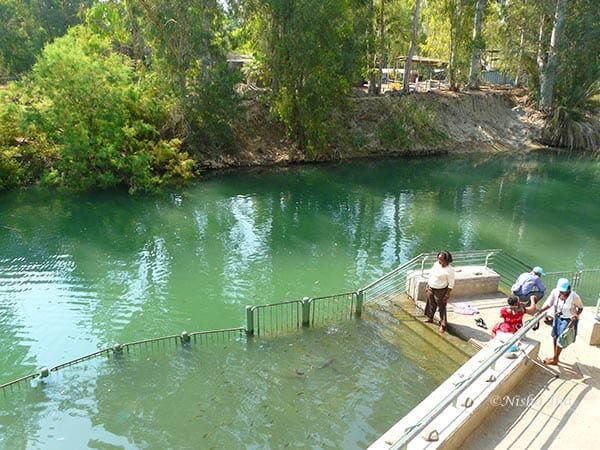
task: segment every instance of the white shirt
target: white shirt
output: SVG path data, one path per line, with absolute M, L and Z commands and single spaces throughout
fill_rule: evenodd
M 449 265 L 443 267 L 437 260 L 433 265 L 429 273 L 428 284 L 430 288 L 437 289 L 442 289 L 447 287 L 452 289 L 454 285 L 455 277 L 454 269 Z
M 577 292 L 571 291 L 569 295 L 564 301 L 559 298 L 560 291 L 557 287 L 551 291 L 549 296 L 544 303 L 543 307 L 554 307 L 554 312 L 555 316 L 561 313 L 563 318 L 570 318 L 577 315 L 577 308 L 583 309 L 583 304 Z

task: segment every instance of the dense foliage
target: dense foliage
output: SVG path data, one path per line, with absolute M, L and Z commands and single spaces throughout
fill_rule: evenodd
M 344 140 L 339 119 L 351 87 L 362 79 L 371 80 L 370 91 L 378 94 L 383 67 L 402 68 L 403 55 L 412 54 L 443 60 L 450 88 L 477 87 L 481 68 L 496 68 L 525 87 L 549 117 L 544 136 L 547 144 L 597 150 L 600 139 L 596 101 L 600 92 L 600 11 L 596 0 L 554 0 L 503 2 L 483 0 L 445 0 L 425 2 L 415 9 L 415 0 L 344 0 L 291 2 L 287 0 L 117 0 L 60 2 L 56 0 L 0 0 L 0 173 L 0 190 L 39 182 L 72 190 L 125 187 L 132 191 L 152 191 L 196 177 L 202 161 L 237 149 L 233 125 L 243 103 L 235 88 L 243 73 L 247 82 L 263 86 L 274 117 L 284 125 L 295 147 L 309 158 L 317 158 Z M 423 132 L 394 119 L 381 130 L 382 139 L 403 149 L 413 140 L 428 141 Z M 254 57 L 241 71 L 230 68 L 226 55 L 232 52 L 250 54 Z M 430 117 L 427 112 L 409 103 L 402 106 L 406 117 Z

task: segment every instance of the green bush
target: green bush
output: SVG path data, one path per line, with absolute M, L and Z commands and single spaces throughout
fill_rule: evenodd
M 43 134 L 37 133 L 33 128 L 29 134 L 25 134 L 21 126 L 23 121 L 23 109 L 15 100 L 16 94 L 14 82 L 6 90 L 0 91 L 0 190 L 6 190 L 37 182 L 45 169 L 53 158 L 53 148 L 46 142 Z
M 87 28 L 79 26 L 70 29 L 68 34 L 47 46 L 35 66 L 31 78 L 24 84 L 30 99 L 25 115 L 28 130 L 41 130 L 47 137 L 49 143 L 58 149 L 57 158 L 42 179 L 43 182 L 73 191 L 83 191 L 97 188 L 104 189 L 123 186 L 132 191 L 153 191 L 168 183 L 182 181 L 194 176 L 194 165 L 186 153 L 180 151 L 181 142 L 176 139 L 162 140 L 156 121 L 166 116 L 162 105 L 148 97 L 142 80 L 137 79 L 131 62 L 126 56 L 113 52 L 110 39 L 93 33 Z M 170 163 L 164 163 L 165 154 L 174 160 Z
M 379 133 L 380 142 L 384 147 L 396 150 L 405 149 L 416 143 L 427 144 L 438 144 L 447 138 L 446 134 L 435 127 L 435 113 L 429 109 L 426 105 L 418 101 L 407 100 L 398 103 L 391 110 L 390 116 L 380 128 Z
M 393 116 L 384 123 L 380 130 L 380 142 L 384 147 L 396 150 L 403 149 L 409 146 L 410 140 L 408 135 L 403 126 L 402 121 L 395 116 Z

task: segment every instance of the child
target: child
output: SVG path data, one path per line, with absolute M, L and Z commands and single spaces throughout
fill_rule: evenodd
M 523 317 L 525 313 L 530 313 L 535 310 L 535 303 L 534 303 L 528 307 L 524 307 L 520 302 L 519 297 L 515 295 L 511 295 L 507 300 L 508 306 L 500 309 L 500 316 L 503 320 L 503 322 L 496 323 L 493 328 L 491 334 L 492 339 L 495 337 L 498 331 L 506 333 L 515 333 L 523 324 Z

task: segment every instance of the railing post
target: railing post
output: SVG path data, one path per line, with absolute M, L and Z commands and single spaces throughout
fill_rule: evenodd
M 364 291 L 361 289 L 357 291 L 357 302 L 356 307 L 355 316 L 360 317 L 362 313 L 362 309 L 364 300 Z
M 309 297 L 304 297 L 302 301 L 302 326 L 307 328 L 310 324 L 310 301 Z
M 574 272 L 573 275 L 571 282 L 572 288 L 574 290 L 578 288 L 578 286 L 580 279 L 582 276 L 582 271 L 580 270 L 581 271 Z
M 252 336 L 254 335 L 254 326 L 253 307 L 249 305 L 247 306 L 246 307 L 246 334 Z
M 485 258 L 485 267 L 488 268 L 489 258 L 495 254 L 492 252 L 491 252 L 487 254 Z
M 421 275 L 423 275 L 425 264 L 426 260 L 428 259 L 429 255 L 425 254 L 422 259 L 421 264 Z

